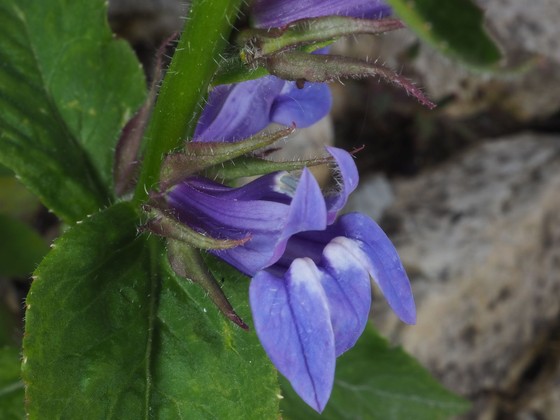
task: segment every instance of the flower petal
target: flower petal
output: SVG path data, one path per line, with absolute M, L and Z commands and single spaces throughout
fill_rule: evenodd
M 237 141 L 251 136 L 265 128 L 270 124 L 270 110 L 275 99 L 283 89 L 285 82 L 273 76 L 269 76 L 258 79 L 247 81 L 231 85 L 218 86 L 210 94 L 206 105 L 197 125 L 194 136 L 194 141 Z
M 325 203 L 321 190 L 316 180 L 307 168 L 304 168 L 292 200 L 289 206 L 289 212 L 281 234 L 277 237 L 272 256 L 265 266 L 269 266 L 277 262 L 281 259 L 285 252 L 288 241 L 294 235 L 300 232 L 312 231 L 325 229 L 327 225 L 327 215 Z M 226 252 L 235 252 L 236 248 L 225 251 Z M 268 240 L 274 240 L 274 237 Z
M 295 82 L 286 82 L 274 76 L 267 76 L 261 78 L 230 85 L 217 86 L 210 94 L 206 105 L 200 118 L 194 134 L 194 141 L 202 142 L 217 141 L 237 141 L 251 136 L 266 128 L 270 123 L 275 122 L 283 125 L 290 126 L 294 123 L 301 128 L 311 125 L 327 115 L 332 105 L 332 100 L 329 88 L 326 84 L 318 83 L 307 83 L 302 90 L 297 88 Z
M 281 203 L 259 200 L 232 200 L 228 198 L 202 191 L 192 186 L 186 181 L 178 185 L 168 192 L 167 199 L 170 207 L 174 209 L 179 220 L 197 231 L 205 232 L 213 238 L 222 239 L 241 239 L 249 234 L 252 238 L 243 245 L 228 250 L 214 251 L 215 254 L 245 273 L 251 275 L 268 265 L 275 248 L 276 243 L 280 238 L 289 213 L 289 206 Z
M 379 286 L 385 298 L 398 317 L 407 324 L 416 324 L 416 309 L 409 280 L 396 250 L 390 240 L 376 223 L 365 215 L 358 213 L 349 213 L 339 218 L 333 227 L 340 235 L 353 239 L 358 242 L 364 254 L 360 259 L 362 263 Z
M 299 232 L 318 230 L 324 230 L 327 225 L 327 210 L 322 192 L 315 178 L 307 168 L 304 168 L 298 183 L 294 196 L 290 205 L 290 210 L 287 223 L 283 235 L 282 239 L 287 239 L 291 236 Z
M 216 255 L 246 274 L 251 276 L 260 270 L 277 262 L 284 252 L 287 242 L 291 236 L 299 232 L 321 230 L 326 227 L 326 209 L 325 202 L 317 182 L 308 170 L 304 169 L 291 199 L 289 193 L 281 190 L 284 173 L 269 174 L 239 188 L 229 188 L 205 179 L 192 177 L 177 185 L 167 193 L 169 206 L 174 209 L 179 220 L 196 230 L 204 232 L 216 239 L 242 239 L 250 235 L 250 240 L 234 248 L 211 251 Z
M 261 271 L 252 279 L 250 287 L 250 301 L 256 331 L 263 346 L 269 357 L 281 374 L 289 380 L 293 388 L 303 400 L 318 412 L 322 411 L 330 395 L 333 386 L 335 366 L 335 354 L 334 339 L 326 297 L 320 281 L 320 274 L 313 262 L 308 259 L 296 259 L 282 279 L 266 271 Z
M 333 15 L 348 16 L 364 18 L 378 19 L 390 15 L 391 11 L 390 7 L 380 0 L 350 0 L 344 2 L 340 0 L 255 0 L 252 7 L 252 15 L 254 26 L 260 28 L 264 28 L 281 27 L 299 19 Z
M 327 296 L 333 330 L 335 338 L 336 357 L 353 347 L 356 342 L 366 327 L 371 305 L 371 286 L 370 277 L 360 260 L 363 253 L 356 242 L 350 239 L 342 237 L 336 237 L 324 248 L 323 257 L 319 267 L 325 271 L 321 279 L 323 287 Z
M 294 124 L 298 128 L 305 128 L 319 121 L 329 113 L 332 105 L 332 98 L 329 87 L 323 83 L 306 83 L 302 89 L 298 88 L 295 82 L 286 82 L 283 91 L 275 100 L 272 106 L 271 113 L 271 121 L 287 126 Z
M 345 150 L 333 147 L 326 147 L 327 151 L 333 156 L 337 164 L 339 175 L 339 183 L 340 189 L 334 194 L 326 197 L 326 200 L 328 212 L 328 224 L 332 224 L 335 220 L 339 212 L 345 205 L 349 196 L 357 187 L 359 179 L 359 175 L 353 156 Z

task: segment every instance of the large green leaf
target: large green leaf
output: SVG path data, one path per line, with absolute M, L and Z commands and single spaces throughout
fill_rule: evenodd
M 20 360 L 19 351 L 12 347 L 0 347 L 0 418 L 3 420 L 22 420 L 25 418 L 24 405 L 24 388 L 23 383 L 20 378 Z
M 432 45 L 443 53 L 455 58 L 472 67 L 490 69 L 498 64 L 502 56 L 499 48 L 485 30 L 483 22 L 483 14 L 479 7 L 470 0 L 455 0 L 451 1 L 437 0 L 387 0 L 399 17 L 424 40 Z
M 152 409 L 163 419 L 205 419 L 209 418 L 224 419 L 273 419 L 278 417 L 279 391 L 276 371 L 268 359 L 253 330 L 247 332 L 234 325 L 217 311 L 204 291 L 198 286 L 172 275 L 165 277 L 161 291 L 157 323 L 159 351 L 155 358 L 154 382 L 157 386 L 154 393 Z M 224 281 L 224 290 L 239 315 L 249 324 L 250 316 L 248 301 L 248 280 L 236 272 L 220 263 L 214 271 L 216 277 Z
M 345 419 L 396 420 L 432 420 L 445 419 L 465 411 L 469 406 L 467 402 L 446 390 L 433 379 L 429 373 L 400 348 L 391 348 L 385 339 L 379 336 L 372 327 L 368 326 L 356 346 L 338 359 L 335 383 L 330 400 L 321 416 L 304 404 L 297 396 L 286 381 L 282 381 L 283 393 L 285 397 L 281 404 L 284 420 L 331 419 L 336 420 Z
M 104 0 L 53 0 L 49 1 L 21 0 L 4 0 L 0 5 L 0 125 L 0 162 L 12 169 L 29 188 L 40 197 L 45 204 L 68 222 L 76 221 L 109 202 L 112 179 L 113 152 L 120 130 L 125 121 L 140 104 L 145 90 L 141 71 L 131 50 L 125 43 L 114 39 L 106 22 L 106 6 Z
M 27 387 L 28 413 L 31 419 L 41 418 L 120 419 L 276 418 L 278 411 L 276 375 L 253 332 L 247 333 L 223 318 L 198 286 L 169 273 L 161 243 L 157 238 L 136 235 L 137 214 L 128 203 L 121 203 L 76 225 L 55 242 L 55 246 L 39 267 L 27 301 L 23 372 Z M 228 273 L 225 283 L 233 304 L 243 317 L 249 317 L 247 303 L 247 282 L 238 276 L 231 279 Z

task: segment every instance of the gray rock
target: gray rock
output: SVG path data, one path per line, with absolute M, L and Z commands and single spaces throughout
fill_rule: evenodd
M 337 45 L 337 53 L 375 59 L 403 72 L 414 80 L 435 101 L 452 98 L 440 111 L 455 117 L 465 117 L 491 109 L 506 113 L 521 121 L 550 116 L 560 109 L 560 27 L 557 23 L 560 19 L 560 3 L 556 0 L 476 0 L 484 8 L 488 28 L 496 37 L 503 48 L 509 70 L 495 74 L 470 71 L 460 64 L 444 56 L 430 46 L 422 42 L 413 60 L 406 52 L 419 41 L 411 31 L 404 29 L 373 38 L 369 36 L 344 41 Z M 526 63 L 531 63 L 524 72 L 519 69 Z
M 560 43 L 558 23 L 560 19 L 560 3 L 556 0 L 477 0 L 478 4 L 485 10 L 487 18 L 493 31 L 497 34 L 507 48 L 511 51 L 521 51 L 534 53 L 549 57 L 560 64 Z
M 395 203 L 387 212 L 398 227 L 392 236 L 413 282 L 418 312 L 418 325 L 411 327 L 402 326 L 389 312 L 377 317 L 377 322 L 383 331 L 400 342 L 450 388 L 473 399 L 477 404 L 475 418 L 495 418 L 494 413 L 503 412 L 526 384 L 527 371 L 534 367 L 551 336 L 560 326 L 560 137 L 534 135 L 528 133 L 481 145 L 466 153 L 458 160 L 414 180 L 399 181 L 395 186 Z M 543 418 L 554 418 L 542 411 Z M 545 410 L 548 406 L 544 403 L 538 406 Z
M 351 195 L 344 212 L 356 211 L 366 214 L 376 221 L 380 221 L 385 211 L 394 201 L 394 195 L 392 187 L 387 177 L 382 174 L 373 174 L 361 179 L 357 190 Z

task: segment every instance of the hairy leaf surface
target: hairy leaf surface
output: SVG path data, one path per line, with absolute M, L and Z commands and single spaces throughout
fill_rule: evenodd
M 106 419 L 189 418 L 276 418 L 278 411 L 278 392 L 275 372 L 259 344 L 254 331 L 247 333 L 224 318 L 197 285 L 170 273 L 161 240 L 136 233 L 137 214 L 128 203 L 120 203 L 76 225 L 56 241 L 53 249 L 38 268 L 27 302 L 23 373 L 27 387 L 28 413 L 31 418 L 101 418 Z M 225 278 L 226 290 L 238 312 L 248 321 L 247 279 L 220 272 L 215 272 Z

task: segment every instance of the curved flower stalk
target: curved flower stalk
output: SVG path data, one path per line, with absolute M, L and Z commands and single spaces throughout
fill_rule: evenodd
M 331 15 L 346 16 L 371 19 L 380 19 L 391 14 L 391 8 L 380 0 L 354 0 L 350 1 L 332 0 L 325 0 L 321 1 L 313 0 L 255 0 L 251 10 L 251 14 L 253 25 L 258 28 L 266 28 L 281 27 L 299 19 L 319 17 Z
M 341 149 L 327 148 L 337 165 L 339 185 L 338 190 L 324 194 L 308 170 L 304 168 L 299 180 L 285 172 L 268 174 L 240 188 L 231 188 L 200 177 L 190 177 L 169 190 L 166 196 L 167 204 L 178 220 L 194 230 L 218 240 L 238 242 L 238 246 L 210 251 L 252 278 L 250 289 L 250 300 L 256 332 L 271 360 L 305 402 L 319 412 L 323 410 L 332 390 L 336 357 L 352 347 L 365 328 L 371 303 L 370 276 L 375 280 L 395 313 L 406 323 L 415 323 L 415 307 L 408 279 L 394 247 L 376 223 L 361 214 L 348 214 L 337 219 L 337 215 L 358 183 L 358 173 L 351 155 Z

